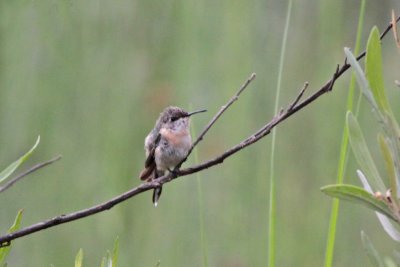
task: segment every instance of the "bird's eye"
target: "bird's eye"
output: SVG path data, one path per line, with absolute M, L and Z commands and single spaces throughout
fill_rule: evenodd
M 178 117 L 171 117 L 171 121 L 173 122 L 179 119 Z

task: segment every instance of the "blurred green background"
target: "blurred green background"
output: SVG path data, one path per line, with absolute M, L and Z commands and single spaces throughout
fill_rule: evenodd
M 166 105 L 175 105 L 188 109 L 207 108 L 209 112 L 195 117 L 192 123 L 198 133 L 252 72 L 257 72 L 257 78 L 234 106 L 226 113 L 198 147 L 200 161 L 211 158 L 237 143 L 271 119 L 273 112 L 279 58 L 287 6 L 287 1 L 184 1 L 72 0 L 12 1 L 2 0 L 0 8 L 0 170 L 31 147 L 39 133 L 42 138 L 41 144 L 24 168 L 62 153 L 63 160 L 30 176 L 0 195 L 0 232 L 5 233 L 20 208 L 24 209 L 23 226 L 100 203 L 139 184 L 138 175 L 144 163 L 143 140 Z M 120 237 L 119 266 L 155 266 L 159 260 L 162 266 L 203 266 L 200 233 L 198 190 L 196 175 L 181 178 L 165 186 L 159 207 L 155 209 L 151 203 L 151 193 L 144 193 L 106 212 L 44 231 L 15 241 L 8 266 L 71 266 L 80 247 L 84 249 L 84 266 L 98 266 L 107 249 L 111 249 L 116 235 Z M 277 266 L 322 266 L 332 199 L 319 191 L 321 186 L 335 182 L 350 71 L 335 85 L 335 89 L 278 127 L 276 151 L 277 201 Z M 223 164 L 200 173 L 209 266 L 265 266 L 267 261 L 270 136 L 228 159 Z M 304 0 L 294 2 L 283 76 L 281 106 L 285 107 L 296 95 L 306 80 L 310 82 L 309 92 L 316 90 L 330 78 L 337 64 L 343 62 L 343 46 L 354 47 L 360 0 Z M 382 254 L 390 255 L 397 245 L 385 234 L 372 211 L 342 202 L 339 216 L 334 266 L 364 266 L 368 262 L 360 242 L 360 230 L 365 230 Z M 389 23 L 391 8 L 399 12 L 400 4 L 397 0 L 384 1 L 367 1 L 362 50 L 372 25 L 376 25 L 382 30 Z M 399 78 L 400 61 L 391 34 L 383 42 L 386 85 L 389 95 L 398 100 L 393 81 Z M 371 149 L 378 154 L 375 138 L 376 121 L 365 104 L 360 115 Z M 354 160 L 351 155 L 345 182 L 357 184 Z M 193 156 L 186 165 L 193 164 Z

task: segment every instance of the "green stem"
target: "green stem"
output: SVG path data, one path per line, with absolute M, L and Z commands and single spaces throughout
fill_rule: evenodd
M 268 267 L 275 267 L 276 247 L 275 235 L 276 215 L 276 197 L 274 164 L 274 160 L 276 139 L 276 130 L 272 130 L 272 140 L 270 162 L 270 187 L 269 210 L 268 249 Z M 278 112 L 281 87 L 283 69 L 286 47 L 289 26 L 291 14 L 292 6 L 292 0 L 289 0 L 282 43 L 281 50 L 279 66 L 278 78 L 277 83 L 275 103 L 274 113 L 277 114 Z
M 339 209 L 339 199 L 333 199 L 332 204 L 330 220 L 328 234 L 327 244 L 325 254 L 325 267 L 331 267 L 333 262 L 333 258 L 335 241 L 338 215 Z M 337 176 L 337 184 L 341 184 L 343 183 L 345 171 L 347 163 L 348 153 L 348 135 L 346 123 L 344 123 L 344 128 L 343 130 L 341 148 Z M 366 0 L 361 1 L 360 11 L 357 30 L 357 35 L 355 49 L 355 54 L 358 54 L 360 47 L 362 28 L 364 20 L 365 8 Z M 347 100 L 347 110 L 353 110 L 354 97 L 355 85 L 355 77 L 353 73 L 349 86 L 349 90 Z M 359 95 L 357 103 L 357 113 L 359 108 L 361 95 Z
M 201 183 L 200 172 L 197 172 L 196 177 L 197 181 L 198 201 L 199 213 L 200 235 L 201 244 L 203 260 L 203 267 L 208 267 L 208 263 L 207 244 L 206 234 L 204 228 L 204 218 L 203 197 L 202 187 Z M 198 152 L 196 147 L 194 150 L 194 160 L 196 164 L 199 162 L 198 157 Z M 196 133 L 195 128 L 192 123 L 192 132 L 193 136 L 196 136 Z

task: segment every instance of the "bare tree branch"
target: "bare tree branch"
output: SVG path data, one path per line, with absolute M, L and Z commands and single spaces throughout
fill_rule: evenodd
M 188 152 L 188 153 L 184 159 L 174 168 L 176 172 L 187 159 L 191 153 L 193 149 L 203 138 L 208 131 L 215 123 L 224 112 L 238 99 L 240 95 L 247 87 L 256 77 L 256 73 L 252 73 L 248 79 L 244 82 L 236 94 L 223 106 L 221 108 L 217 114 L 213 117 L 209 123 L 201 133 L 196 140 L 192 145 Z
M 157 188 L 166 183 L 178 177 L 189 175 L 222 163 L 225 159 L 246 147 L 253 144 L 270 133 L 272 129 L 285 120 L 314 101 L 322 95 L 332 90 L 334 84 L 337 79 L 351 67 L 345 58 L 344 64 L 341 67 L 338 65 L 335 72 L 330 80 L 317 91 L 301 102 L 299 102 L 304 92 L 306 86 L 301 91 L 287 109 L 274 116 L 271 121 L 264 125 L 259 130 L 248 137 L 238 144 L 234 146 L 215 158 L 197 165 L 180 170 L 174 171 L 174 174 L 169 173 L 153 181 L 145 182 L 138 186 L 112 199 L 95 206 L 65 215 L 60 215 L 51 219 L 32 225 L 20 230 L 0 237 L 0 247 L 9 245 L 12 240 L 61 224 L 76 220 L 102 212 L 110 209 L 114 206 L 134 196 L 146 191 Z M 227 108 L 236 100 L 238 96 L 256 76 L 252 74 L 239 91 L 228 103 L 229 105 L 223 106 L 220 111 L 216 114 L 197 139 L 191 149 L 200 142 L 206 133 Z M 382 34 L 381 39 L 393 28 L 391 23 Z M 359 60 L 365 56 L 365 51 L 356 58 Z M 399 16 L 396 21 L 397 23 L 400 19 Z
M 303 87 L 300 92 L 296 98 L 289 106 L 287 110 L 290 111 L 296 106 L 302 97 L 305 91 L 308 87 L 309 83 L 307 82 L 305 82 L 303 86 Z
M 61 159 L 61 155 L 59 155 L 54 158 L 45 162 L 40 163 L 36 165 L 35 165 L 26 171 L 18 175 L 10 180 L 2 186 L 0 188 L 0 193 L 6 190 L 11 187 L 15 183 L 23 178 L 29 174 L 38 170 Z

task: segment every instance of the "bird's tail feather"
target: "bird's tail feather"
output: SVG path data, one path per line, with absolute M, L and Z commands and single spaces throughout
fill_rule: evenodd
M 162 186 L 159 187 L 154 189 L 153 194 L 152 200 L 155 207 L 157 207 L 159 198 L 160 198 L 162 191 Z

